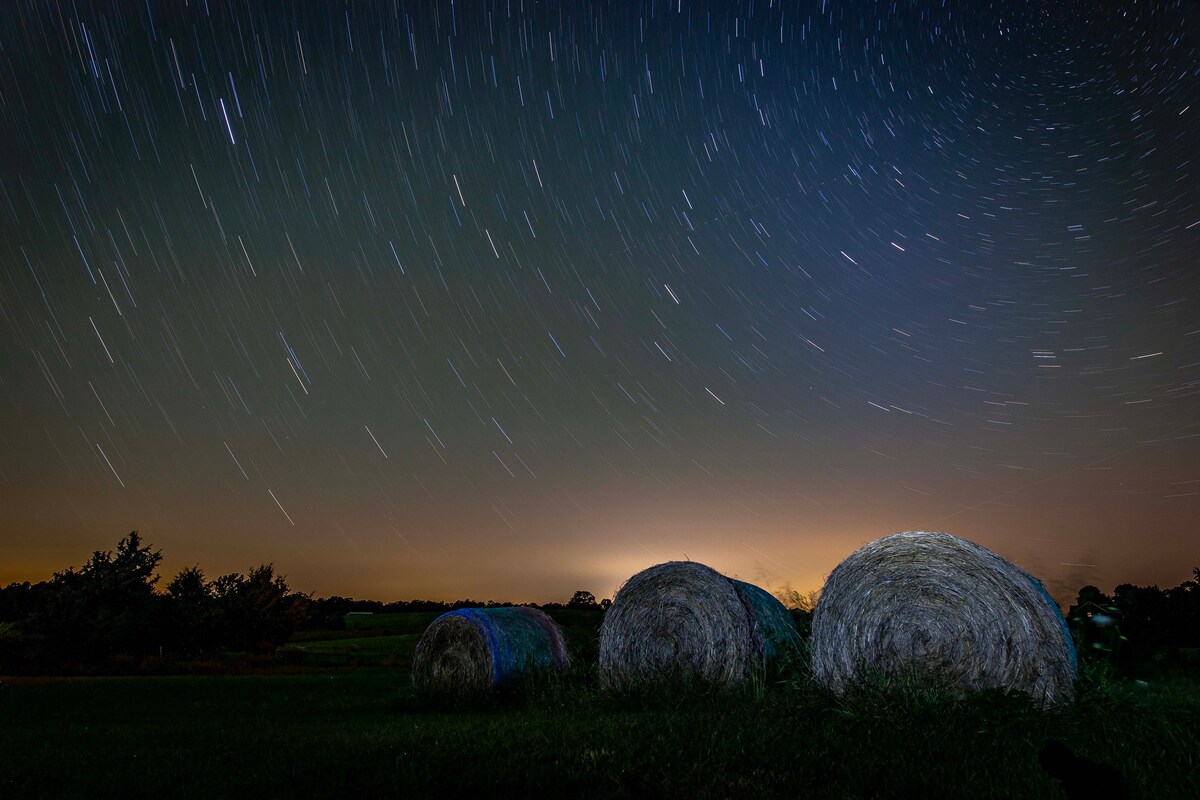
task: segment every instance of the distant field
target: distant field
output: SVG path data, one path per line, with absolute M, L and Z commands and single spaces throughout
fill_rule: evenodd
M 400 632 L 408 632 L 421 633 L 441 612 L 400 612 L 396 613 L 384 613 L 369 615 L 346 615 L 345 622 L 347 630 L 382 629 L 388 629 Z
M 297 633 L 283 653 L 285 662 L 291 665 L 315 668 L 320 667 L 341 667 L 386 666 L 408 670 L 419 636 L 440 612 L 403 612 L 399 613 L 365 615 L 346 615 L 345 630 L 329 631 L 305 631 Z
M 416 645 L 420 637 L 419 633 L 391 636 L 381 636 L 313 641 L 302 643 L 302 658 L 293 657 L 299 663 L 307 666 L 402 665 L 410 664 Z
M 425 629 L 441 612 L 402 612 L 397 613 L 366 615 L 349 615 L 345 617 L 346 630 L 326 631 L 303 631 L 294 636 L 290 646 L 285 651 L 287 664 L 306 667 L 369 666 L 386 666 L 408 670 L 415 647 Z M 548 613 L 562 626 L 575 660 L 594 660 L 598 645 L 598 630 L 603 617 L 599 610 L 579 609 L 554 609 Z
M 386 629 L 402 632 L 421 632 L 437 617 L 443 612 L 438 611 L 430 612 L 409 612 L 366 614 L 351 614 L 344 617 L 346 630 L 363 630 Z M 603 617 L 602 612 L 597 609 L 579 608 L 564 608 L 562 609 L 550 609 L 547 613 L 564 627 L 574 627 L 587 626 L 598 627 Z

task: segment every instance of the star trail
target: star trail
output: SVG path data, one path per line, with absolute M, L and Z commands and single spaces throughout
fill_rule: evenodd
M 1062 586 L 1179 582 L 1196 566 L 1200 484 L 1200 272 L 1200 9 L 1192 2 L 543 2 L 21 2 L 0 15 L 0 582 L 43 579 L 136 528 L 165 553 L 164 573 L 198 562 L 212 575 L 272 560 L 297 589 L 362 597 L 563 601 L 581 587 L 608 597 L 624 578 L 652 562 L 688 557 L 772 587 L 811 588 L 861 542 L 901 530 L 930 527 L 974 539 Z

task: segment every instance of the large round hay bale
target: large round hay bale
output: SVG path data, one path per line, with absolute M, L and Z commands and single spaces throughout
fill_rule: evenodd
M 1035 702 L 1045 705 L 1071 701 L 1076 670 L 1075 649 L 1063 616 L 1040 582 L 1007 560 L 975 543 L 942 532 L 908 531 L 873 541 L 846 558 L 829 576 L 813 615 L 811 643 L 812 668 L 817 681 L 839 693 L 870 675 L 906 678 L 963 691 L 994 688 L 1028 693 Z
M 777 600 L 756 587 L 731 580 L 707 566 L 693 562 L 669 562 L 649 568 L 631 577 L 617 594 L 605 615 L 600 634 L 600 669 L 603 682 L 609 686 L 625 686 L 671 678 L 697 679 L 717 683 L 736 683 L 749 677 L 757 666 L 774 657 L 796 634 L 788 613 Z
M 532 672 L 565 671 L 570 665 L 562 630 L 541 610 L 524 607 L 470 608 L 448 612 L 434 619 L 416 646 L 412 668 L 413 683 L 418 689 L 455 694 L 485 693 L 499 687 L 513 684 Z

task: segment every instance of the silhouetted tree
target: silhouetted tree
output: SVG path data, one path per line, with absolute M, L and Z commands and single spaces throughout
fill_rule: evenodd
M 233 649 L 266 652 L 286 641 L 306 614 L 309 600 L 306 595 L 291 593 L 284 577 L 275 575 L 272 563 L 254 568 L 245 576 L 235 573 L 219 577 L 211 585 L 214 597 L 218 633 L 223 643 Z
M 1106 608 L 1112 603 L 1112 599 L 1107 595 L 1102 592 L 1094 585 L 1088 585 L 1080 588 L 1076 602 L 1076 606 L 1083 606 L 1089 603 L 1094 603 L 1098 606 Z
M 1200 567 L 1192 571 L 1197 580 L 1186 581 L 1178 586 L 1164 590 L 1154 586 L 1147 587 L 1124 584 L 1117 586 L 1111 599 L 1111 605 L 1119 611 L 1121 633 L 1128 638 L 1126 658 L 1144 657 L 1161 648 L 1200 648 Z
M 1172 636 L 1169 643 L 1178 647 L 1200 648 L 1200 567 L 1194 570 L 1195 580 L 1187 581 L 1167 591 L 1167 603 L 1169 610 Z
M 593 608 L 597 605 L 595 596 L 590 591 L 580 590 L 575 592 L 568 604 L 569 607 L 578 608 Z
M 214 647 L 215 600 L 212 588 L 199 566 L 192 566 L 181 571 L 168 583 L 166 589 L 171 621 L 170 630 L 172 647 L 176 652 L 186 655 L 197 655 Z
M 44 635 L 49 643 L 63 655 L 89 661 L 116 654 L 137 655 L 157 650 L 162 644 L 163 606 L 154 586 L 160 577 L 154 573 L 163 556 L 144 543 L 136 530 L 119 541 L 116 552 L 96 551 L 80 569 L 69 568 L 54 575 L 42 601 L 29 617 L 28 627 L 33 631 Z
M 0 622 L 14 622 L 19 623 L 25 621 L 35 610 L 40 597 L 44 593 L 47 586 L 46 581 L 31 585 L 28 581 L 20 583 L 12 583 L 0 590 Z
M 1167 598 L 1164 592 L 1156 586 L 1144 587 L 1126 583 L 1116 587 L 1113 596 L 1113 604 L 1120 609 L 1122 617 L 1121 628 L 1137 651 L 1143 651 L 1161 646 L 1167 638 Z
M 36 635 L 30 636 L 30 618 L 44 602 L 50 587 L 49 582 L 44 581 L 36 584 L 14 583 L 0 590 L 0 673 L 44 672 L 53 662 L 46 650 L 44 637 Z

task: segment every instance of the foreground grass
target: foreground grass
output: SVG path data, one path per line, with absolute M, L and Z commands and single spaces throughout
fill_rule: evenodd
M 1047 738 L 1059 738 L 1081 754 L 1120 769 L 1138 797 L 1200 797 L 1200 682 L 1184 680 L 1145 687 L 1107 682 L 1062 713 L 1041 713 L 1003 695 L 983 696 L 965 702 L 874 694 L 838 699 L 796 682 L 731 693 L 699 692 L 616 697 L 599 691 L 588 674 L 483 707 L 448 709 L 411 696 L 403 671 L 376 668 L 303 674 L 0 680 L 0 797 L 352 797 L 543 796 L 574 797 L 1062 797 L 1058 785 L 1040 771 L 1035 757 Z

